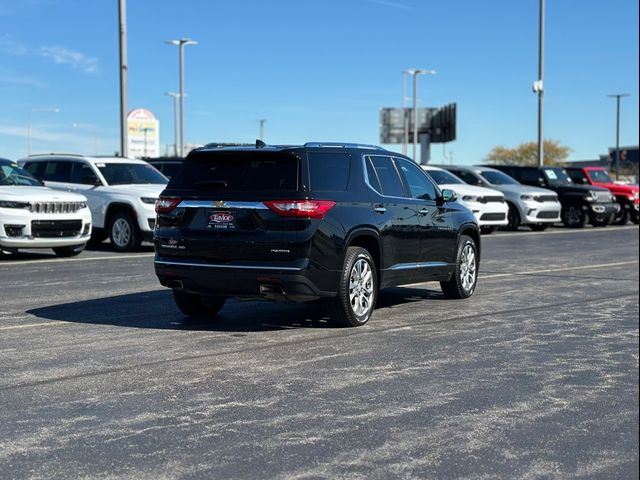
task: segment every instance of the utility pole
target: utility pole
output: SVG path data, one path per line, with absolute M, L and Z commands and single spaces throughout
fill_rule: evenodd
M 128 157 L 128 138 L 127 125 L 128 95 L 127 91 L 128 87 L 127 82 L 128 71 L 127 62 L 127 46 L 126 11 L 126 0 L 118 0 L 119 30 L 119 60 L 120 64 L 119 68 L 120 88 L 120 151 L 122 157 Z
M 540 0 L 539 15 L 539 53 L 538 80 L 534 84 L 534 90 L 538 95 L 538 162 L 539 166 L 544 165 L 544 148 L 543 125 L 543 105 L 544 83 L 544 48 L 545 0 Z
M 620 98 L 628 96 L 631 94 L 625 93 L 623 94 L 617 94 L 607 95 L 611 98 L 616 98 L 616 139 L 615 162 L 615 168 L 616 180 L 619 180 L 619 145 L 620 123 Z
M 179 153 L 180 157 L 184 156 L 184 95 L 185 97 L 184 88 L 184 47 L 188 45 L 197 45 L 197 42 L 187 38 L 182 38 L 180 39 L 167 41 L 164 43 L 168 44 L 178 46 L 179 52 L 179 102 L 180 106 L 179 113 Z
M 173 111 L 174 133 L 174 156 L 178 158 L 178 107 L 177 102 L 180 95 L 179 93 L 170 92 L 166 92 L 165 95 L 173 98 Z
M 406 93 L 406 81 L 407 77 L 410 73 L 409 69 L 402 72 L 403 76 L 402 81 L 402 97 L 403 131 L 403 140 L 402 151 L 403 155 L 407 155 L 408 135 L 409 125 L 409 121 L 406 109 L 406 102 L 407 98 Z
M 417 162 L 417 154 L 418 132 L 418 122 L 417 99 L 417 79 L 418 75 L 425 74 L 429 74 L 436 75 L 436 70 L 416 69 L 411 69 L 406 72 L 413 76 L 413 104 L 412 108 L 413 112 L 413 160 Z
M 267 121 L 267 119 L 262 119 L 258 120 L 260 128 L 259 133 L 259 138 L 262 142 L 264 139 L 264 126 Z

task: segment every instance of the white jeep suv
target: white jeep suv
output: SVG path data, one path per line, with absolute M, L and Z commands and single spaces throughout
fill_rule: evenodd
M 37 178 L 43 180 L 47 186 L 60 190 L 76 191 L 86 196 L 93 218 L 93 235 L 92 240 L 97 242 L 109 237 L 113 248 L 118 251 L 131 251 L 137 249 L 143 240 L 151 240 L 155 222 L 155 201 L 168 182 L 167 178 L 152 166 L 144 161 L 117 157 L 94 157 L 64 154 L 51 154 L 31 156 L 20 161 L 24 168 Z
M 83 251 L 91 235 L 91 215 L 84 196 L 77 194 L 56 191 L 45 187 L 35 178 L 12 161 L 0 158 L 0 251 L 12 252 L 19 249 L 52 248 L 57 256 L 75 256 Z
M 476 218 L 480 227 L 482 233 L 487 234 L 491 233 L 501 226 L 507 225 L 507 220 L 508 206 L 505 202 L 504 195 L 499 191 L 493 189 L 473 186 L 467 184 L 459 178 L 444 169 L 432 166 L 422 166 L 428 175 L 442 188 L 451 190 L 456 193 L 458 201 L 471 210 Z

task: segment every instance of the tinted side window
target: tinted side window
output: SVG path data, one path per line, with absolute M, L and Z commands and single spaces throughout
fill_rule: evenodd
M 24 168 L 35 177 L 42 179 L 44 178 L 44 173 L 46 165 L 46 162 L 30 162 L 25 164 Z
M 350 164 L 350 155 L 341 153 L 309 152 L 308 157 L 310 180 L 310 186 L 312 190 L 327 191 L 342 191 L 346 190 L 349 178 Z
M 541 176 L 539 171 L 535 168 L 523 168 L 519 169 L 520 177 L 524 183 L 533 184 L 537 185 Z
M 473 185 L 481 185 L 482 182 L 473 174 L 469 172 L 463 171 L 458 171 L 460 172 L 455 174 L 460 177 L 462 180 L 468 184 Z
M 382 188 L 379 181 L 378 176 L 372 164 L 371 160 L 368 156 L 365 160 L 366 164 L 367 171 L 367 175 L 370 186 L 379 193 L 382 194 Z
M 371 159 L 381 185 L 383 195 L 398 197 L 407 197 L 401 180 L 391 157 L 383 156 L 372 156 Z
M 437 192 L 436 188 L 430 180 L 426 176 L 420 168 L 416 165 L 404 160 L 397 160 L 397 164 L 403 174 L 410 191 L 413 198 L 425 200 L 435 200 L 437 197 Z
M 89 165 L 79 162 L 73 162 L 73 165 L 70 182 L 78 184 L 95 185 L 99 179 L 97 177 Z
M 43 178 L 48 181 L 61 182 L 70 182 L 72 165 L 72 162 L 66 161 L 48 161 L 46 164 L 46 168 L 44 172 Z

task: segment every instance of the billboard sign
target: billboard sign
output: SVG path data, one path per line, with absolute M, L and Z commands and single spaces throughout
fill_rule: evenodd
M 159 122 L 149 110 L 140 108 L 130 111 L 127 117 L 128 145 L 128 155 L 132 158 L 160 157 Z
M 443 143 L 455 140 L 456 136 L 456 104 L 452 103 L 441 108 L 421 108 L 417 109 L 418 117 L 418 133 L 428 133 L 430 137 L 430 143 Z M 412 108 L 382 108 L 380 112 L 380 143 L 385 144 L 404 144 L 404 138 L 405 122 L 407 126 L 409 143 L 413 137 L 413 119 Z

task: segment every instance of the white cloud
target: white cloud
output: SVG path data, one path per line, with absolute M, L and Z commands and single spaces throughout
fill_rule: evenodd
M 41 82 L 36 79 L 30 77 L 18 75 L 14 71 L 2 68 L 0 68 L 0 83 L 19 85 L 35 87 L 42 87 L 44 86 Z
M 39 51 L 41 56 L 51 59 L 57 64 L 64 64 L 69 65 L 73 68 L 88 74 L 97 73 L 98 71 L 98 58 L 88 56 L 80 52 L 75 51 L 59 46 L 42 46 Z
M 6 35 L 0 37 L 0 53 L 3 53 L 13 55 L 26 55 L 28 52 L 28 48 L 23 44 L 16 42 L 12 40 Z

